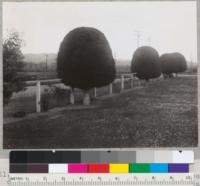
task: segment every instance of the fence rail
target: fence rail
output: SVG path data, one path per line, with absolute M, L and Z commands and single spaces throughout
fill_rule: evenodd
M 67 104 L 70 104 L 71 98 L 71 89 L 69 86 L 65 86 L 61 81 L 61 79 L 42 79 L 44 80 L 26 81 L 26 87 L 27 87 L 25 91 L 21 91 L 13 95 L 11 100 L 9 104 L 4 108 L 4 117 L 7 118 L 14 117 L 18 117 L 18 115 L 23 114 L 39 112 L 43 111 L 57 107 L 64 106 Z M 146 85 L 146 82 L 144 80 L 140 80 L 133 74 L 127 74 L 118 74 L 112 83 L 108 85 L 99 88 L 95 88 L 90 91 L 91 97 L 94 98 L 101 97 L 106 95 L 111 96 L 114 94 L 118 94 L 126 90 L 139 87 L 142 85 Z M 86 93 L 83 94 L 83 92 L 77 89 L 74 93 L 76 97 L 76 101 L 79 102 L 83 101 L 82 98 Z M 200 74 L 187 74 L 179 74 L 178 77 L 196 77 Z M 160 78 L 152 79 L 148 82 L 151 84 L 155 81 L 159 81 L 163 79 L 165 81 L 161 75 Z
M 26 86 L 36 86 L 36 112 L 41 112 L 41 85 L 49 85 L 61 83 L 61 79 L 48 79 L 43 80 L 27 81 L 25 82 Z M 115 80 L 112 83 L 108 85 L 109 87 L 109 92 L 108 90 L 109 95 L 112 95 L 113 93 L 113 84 L 120 82 L 120 90 L 122 93 L 125 89 L 125 82 L 126 80 L 130 80 L 130 88 L 133 88 L 134 81 L 137 82 L 137 86 L 139 86 L 141 85 L 141 81 L 136 77 L 136 73 L 129 73 L 124 74 L 119 74 L 117 75 Z M 96 98 L 97 96 L 98 88 L 94 88 L 94 97 Z M 179 75 L 184 77 L 187 76 L 195 76 L 193 75 L 192 75 L 183 74 Z M 69 89 L 71 88 L 69 87 L 68 87 Z
M 36 112 L 40 113 L 41 111 L 41 85 L 49 85 L 61 83 L 61 79 L 50 79 L 46 80 L 47 79 L 43 80 L 27 81 L 25 82 L 26 86 L 36 86 Z M 131 80 L 130 83 L 130 87 L 133 88 L 133 84 L 134 80 L 138 80 L 137 81 L 139 80 L 135 77 L 136 73 L 131 73 L 129 74 L 119 74 L 115 77 L 118 77 L 110 84 L 109 85 L 109 95 L 112 95 L 113 93 L 113 84 L 117 82 L 121 82 L 120 88 L 121 92 L 124 91 L 125 87 L 125 81 L 127 80 Z M 94 97 L 97 97 L 97 92 L 98 88 L 94 88 Z M 70 87 L 69 88 L 70 90 Z
M 37 80 L 29 81 L 25 81 L 26 86 L 35 86 L 36 85 L 38 81 L 42 84 L 45 85 L 46 84 L 47 85 L 52 84 L 61 83 L 61 79 L 51 79 L 45 80 L 47 79 L 43 80 Z

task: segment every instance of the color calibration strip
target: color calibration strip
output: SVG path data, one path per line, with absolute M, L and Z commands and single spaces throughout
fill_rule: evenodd
M 189 173 L 189 164 L 173 164 L 147 163 L 143 164 L 138 163 L 122 164 L 113 163 L 109 164 L 83 164 L 85 163 L 78 164 L 74 163 L 76 164 L 10 164 L 10 173 Z
M 46 164 L 53 163 L 101 163 L 111 163 L 115 162 L 120 163 L 127 163 L 131 162 L 136 163 L 150 163 L 148 162 L 155 163 L 194 163 L 194 151 L 168 151 L 166 150 L 160 151 L 140 150 L 142 151 L 57 151 L 53 153 L 52 151 L 10 151 L 10 163 L 48 163 Z
M 150 151 L 145 150 L 141 151 L 58 151 L 54 152 L 50 151 L 12 151 L 10 154 L 10 173 L 185 173 L 189 172 L 189 164 L 194 163 L 194 155 L 193 151 Z

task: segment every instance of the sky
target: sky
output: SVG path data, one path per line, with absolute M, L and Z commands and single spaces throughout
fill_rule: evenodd
M 62 40 L 67 33 L 77 27 L 85 26 L 90 27 L 94 27 L 104 33 L 110 44 L 113 54 L 116 59 L 121 59 L 130 60 L 138 46 L 150 45 L 156 49 L 160 55 L 164 53 L 175 52 L 179 52 L 186 56 L 187 60 L 196 62 L 197 56 L 197 47 L 196 2 L 189 1 L 177 2 L 163 2 L 159 1 L 153 2 L 140 2 L 137 1 L 133 2 L 44 2 L 3 2 L 3 36 L 4 38 L 13 30 L 20 32 L 25 44 L 22 49 L 22 53 L 57 53 Z

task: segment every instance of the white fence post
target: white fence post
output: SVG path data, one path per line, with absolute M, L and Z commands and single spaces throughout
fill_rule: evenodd
M 125 90 L 124 89 L 124 75 L 122 75 L 121 78 L 121 91 Z
M 139 81 L 138 85 L 141 86 L 142 86 L 142 82 L 143 84 L 142 80 L 138 79 L 138 83 Z
M 71 87 L 70 90 L 70 104 L 73 105 L 74 105 L 75 101 L 74 94 L 74 88 Z
M 40 81 L 37 81 L 36 86 L 36 112 L 39 113 L 41 112 L 41 86 Z
M 131 78 L 131 88 L 133 88 L 133 79 L 134 77 L 132 73 Z
M 90 101 L 91 101 L 90 99 L 90 95 L 89 90 L 85 90 L 84 92 L 83 105 L 88 106 L 86 105 L 90 105 Z
M 111 95 L 113 92 L 113 87 L 111 82 L 109 85 L 109 94 Z
M 97 95 L 97 90 L 98 89 L 94 88 L 94 96 L 96 99 Z

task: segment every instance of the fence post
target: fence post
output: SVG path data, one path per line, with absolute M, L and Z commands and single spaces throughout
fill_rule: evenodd
M 74 105 L 75 101 L 74 94 L 74 88 L 71 87 L 70 90 L 70 104 L 73 105 Z
M 36 86 L 36 112 L 39 113 L 41 112 L 41 86 L 40 81 L 37 81 Z
M 89 90 L 85 90 L 84 92 L 83 105 L 87 106 L 90 105 L 90 95 Z
M 109 85 L 109 94 L 111 95 L 113 92 L 113 87 L 111 82 Z
M 124 75 L 121 75 L 121 91 L 125 90 L 124 89 Z
M 139 79 L 139 86 L 143 86 L 143 80 Z
M 131 88 L 133 88 L 133 79 L 134 77 L 132 73 L 131 78 Z
M 94 88 L 94 96 L 96 99 L 97 95 L 97 90 L 98 89 Z
M 137 86 L 141 86 L 141 80 L 139 79 L 137 79 Z

